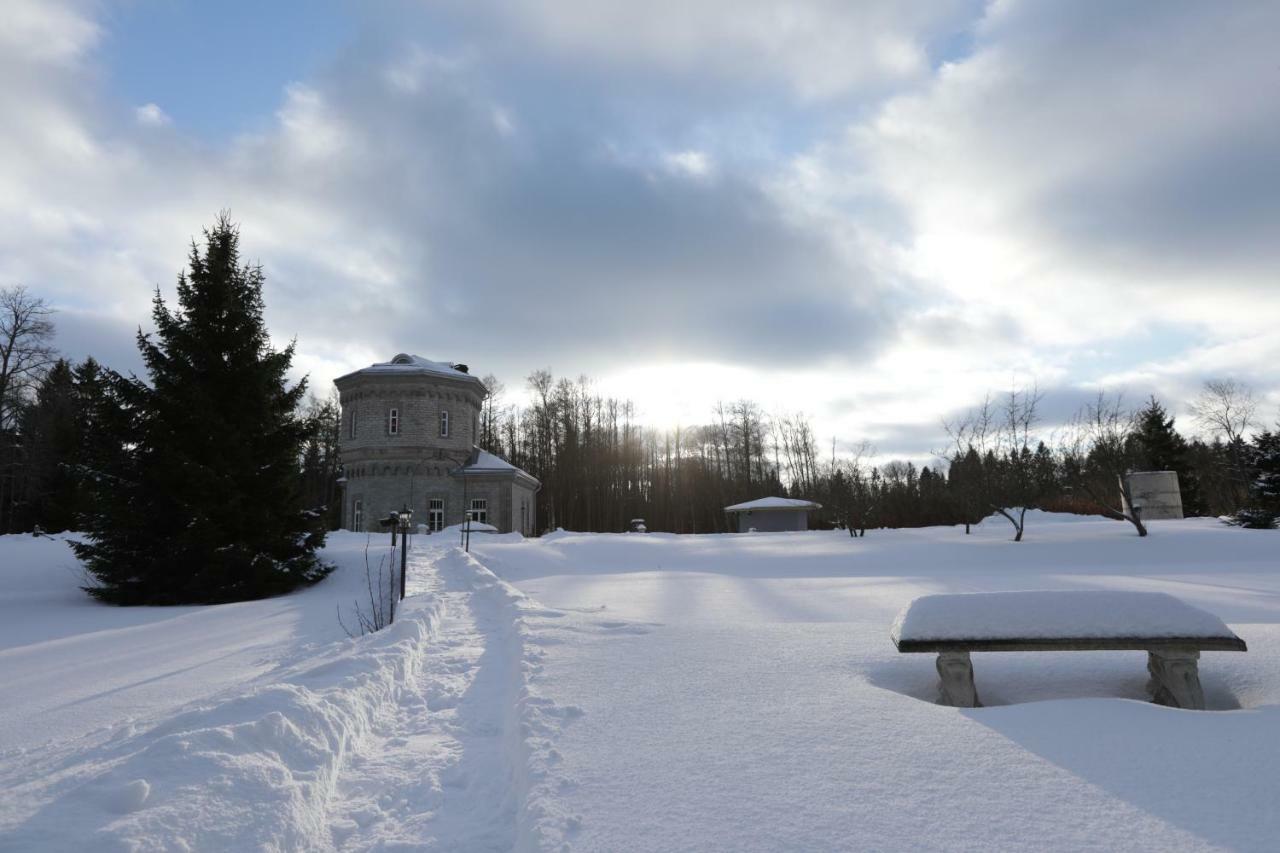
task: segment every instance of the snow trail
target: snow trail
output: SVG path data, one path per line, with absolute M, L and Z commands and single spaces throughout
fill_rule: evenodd
M 394 849 L 499 851 L 512 849 L 515 842 L 517 805 L 512 785 L 513 773 L 504 738 L 509 707 L 517 700 L 504 641 L 511 624 L 487 596 L 475 594 L 474 571 L 460 558 L 441 548 L 420 547 L 411 551 L 409 573 L 415 594 L 436 598 L 442 613 L 438 638 L 425 653 L 423 664 L 394 702 L 379 708 L 375 720 L 339 778 L 329 813 L 334 846 L 341 850 Z

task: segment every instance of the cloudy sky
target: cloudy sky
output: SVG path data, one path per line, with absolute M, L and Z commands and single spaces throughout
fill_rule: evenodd
M 752 397 L 769 409 L 808 412 L 824 439 L 871 440 L 886 455 L 918 456 L 942 444 L 938 421 L 997 389 L 1038 382 L 1053 420 L 1103 386 L 1139 400 L 1155 392 L 1180 414 L 1204 377 L 1231 376 L 1255 385 L 1274 418 L 1280 395 L 1280 3 L 970 2 L 687 0 L 544 0 L 224 3 L 4 1 L 0 11 L 0 285 L 23 284 L 56 306 L 61 349 L 137 370 L 132 334 L 147 318 L 153 287 L 170 293 L 191 240 L 225 208 L 241 223 L 243 251 L 266 267 L 268 320 L 276 340 L 298 339 L 298 367 L 322 390 L 334 376 L 403 351 L 467 363 L 518 390 L 531 369 L 592 377 L 602 392 L 633 398 L 650 423 L 703 422 L 716 400 Z

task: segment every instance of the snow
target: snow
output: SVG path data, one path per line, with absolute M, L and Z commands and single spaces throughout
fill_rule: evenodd
M 407 598 L 393 627 L 348 639 L 335 617 L 364 595 L 364 553 L 376 567 L 390 537 L 335 533 L 324 553 L 339 569 L 312 589 L 275 599 L 214 607 L 116 609 L 87 600 L 65 541 L 0 536 L 0 850 L 706 850 L 1272 849 L 1280 824 L 1274 808 L 1280 783 L 1280 533 L 1232 529 L 1209 519 L 1152 523 L 1144 540 L 1125 523 L 1030 514 L 1026 541 L 1014 544 L 1000 519 L 976 527 L 872 532 L 857 540 L 840 531 L 752 537 L 557 533 L 534 540 L 511 534 L 477 535 L 464 555 L 455 536 L 414 536 Z M 1203 653 L 1200 666 L 1209 712 L 1173 710 L 1148 703 L 1143 652 L 976 653 L 974 666 L 985 709 L 938 707 L 932 656 L 898 654 L 886 633 L 903 605 L 929 595 L 1044 590 L 1165 593 L 1218 616 L 1251 645 L 1248 654 Z
M 725 512 L 738 512 L 764 510 L 802 509 L 820 509 L 821 505 L 811 501 L 778 497 L 766 497 L 725 507 Z
M 897 615 L 889 635 L 896 645 L 899 641 L 922 641 L 1069 638 L 1078 639 L 1141 638 L 1231 638 L 1235 637 L 1218 616 L 1189 605 L 1168 593 L 1107 590 L 1044 590 L 1040 591 L 930 595 L 914 599 Z
M 456 369 L 452 364 L 445 362 L 437 362 L 417 355 L 401 354 L 387 362 L 376 363 L 347 375 L 364 374 L 412 375 L 429 374 L 437 375 L 479 383 L 479 379 L 469 373 Z
M 475 460 L 467 465 L 465 470 L 470 471 L 520 471 L 517 467 L 493 454 L 482 450 L 477 450 Z

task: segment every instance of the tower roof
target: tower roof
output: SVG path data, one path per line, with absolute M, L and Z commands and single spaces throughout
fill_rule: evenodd
M 386 362 L 376 363 L 340 377 L 337 381 L 360 375 L 433 375 L 473 383 L 483 391 L 483 383 L 476 377 L 468 372 L 465 365 L 434 361 L 417 355 L 401 353 Z

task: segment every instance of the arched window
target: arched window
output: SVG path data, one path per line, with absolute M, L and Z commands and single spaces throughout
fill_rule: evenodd
M 449 437 L 449 411 L 442 410 L 440 414 L 440 437 Z
M 350 408 L 348 423 L 348 439 L 355 439 L 357 432 L 357 410 L 354 404 Z
M 388 435 L 398 435 L 400 428 L 400 418 L 398 408 L 391 408 L 388 410 L 387 423 Z

